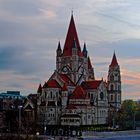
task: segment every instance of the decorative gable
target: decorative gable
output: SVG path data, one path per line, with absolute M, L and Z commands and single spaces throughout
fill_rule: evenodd
M 70 99 L 86 99 L 87 97 L 87 95 L 81 86 L 77 86 L 70 97 Z
M 81 87 L 82 85 L 82 88 L 86 90 L 87 89 L 97 89 L 102 81 L 103 80 L 94 80 L 92 81 L 86 81 L 82 82 Z

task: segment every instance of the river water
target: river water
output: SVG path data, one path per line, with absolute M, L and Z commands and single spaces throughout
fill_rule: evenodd
M 90 137 L 86 137 L 80 139 L 82 140 L 140 140 L 140 135 L 133 135 L 135 136 L 132 135 L 130 136 L 116 136 L 104 138 L 100 138 Z

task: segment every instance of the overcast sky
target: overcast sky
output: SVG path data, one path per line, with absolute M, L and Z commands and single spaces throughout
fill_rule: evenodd
M 140 0 L 76 0 L 74 1 L 66 0 L 0 0 L 0 92 L 5 92 L 8 90 L 20 90 L 22 94 L 26 95 L 30 93 L 36 93 L 39 83 L 44 83 L 54 71 L 55 67 L 56 50 L 59 39 L 60 40 L 62 48 L 64 43 L 70 19 L 72 8 L 74 12 L 74 17 L 80 42 L 82 48 L 85 41 L 86 42 L 88 51 L 95 70 L 95 75 L 97 79 L 101 79 L 103 76 L 106 80 L 109 65 L 111 61 L 114 50 L 116 51 L 116 55 L 121 68 L 122 80 L 122 93 L 123 99 L 140 99 Z

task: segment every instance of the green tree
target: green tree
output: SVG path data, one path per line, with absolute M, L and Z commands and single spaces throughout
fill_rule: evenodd
M 133 129 L 135 126 L 134 127 L 135 123 L 135 118 L 136 104 L 133 100 L 124 100 L 122 104 L 121 109 L 117 112 L 117 116 L 116 119 L 119 125 L 122 129 Z

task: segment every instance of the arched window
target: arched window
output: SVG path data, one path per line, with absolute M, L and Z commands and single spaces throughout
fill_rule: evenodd
M 110 81 L 114 81 L 114 75 L 112 73 L 110 76 Z
M 113 91 L 114 89 L 114 85 L 112 83 L 110 86 L 110 90 Z
M 120 75 L 118 75 L 118 81 L 122 80 L 120 79 Z
M 50 97 L 52 100 L 52 92 L 50 92 Z
M 113 96 L 112 94 L 110 98 L 111 100 L 112 102 L 113 100 Z
M 90 98 L 90 93 L 88 93 L 88 97 Z
M 120 85 L 118 85 L 118 91 L 122 90 L 121 89 Z
M 93 94 L 92 93 L 90 97 L 91 97 L 92 100 L 93 98 Z
M 45 90 L 45 99 L 47 96 L 47 94 Z
M 104 96 L 103 92 L 101 92 L 100 95 L 100 99 L 103 100 Z

